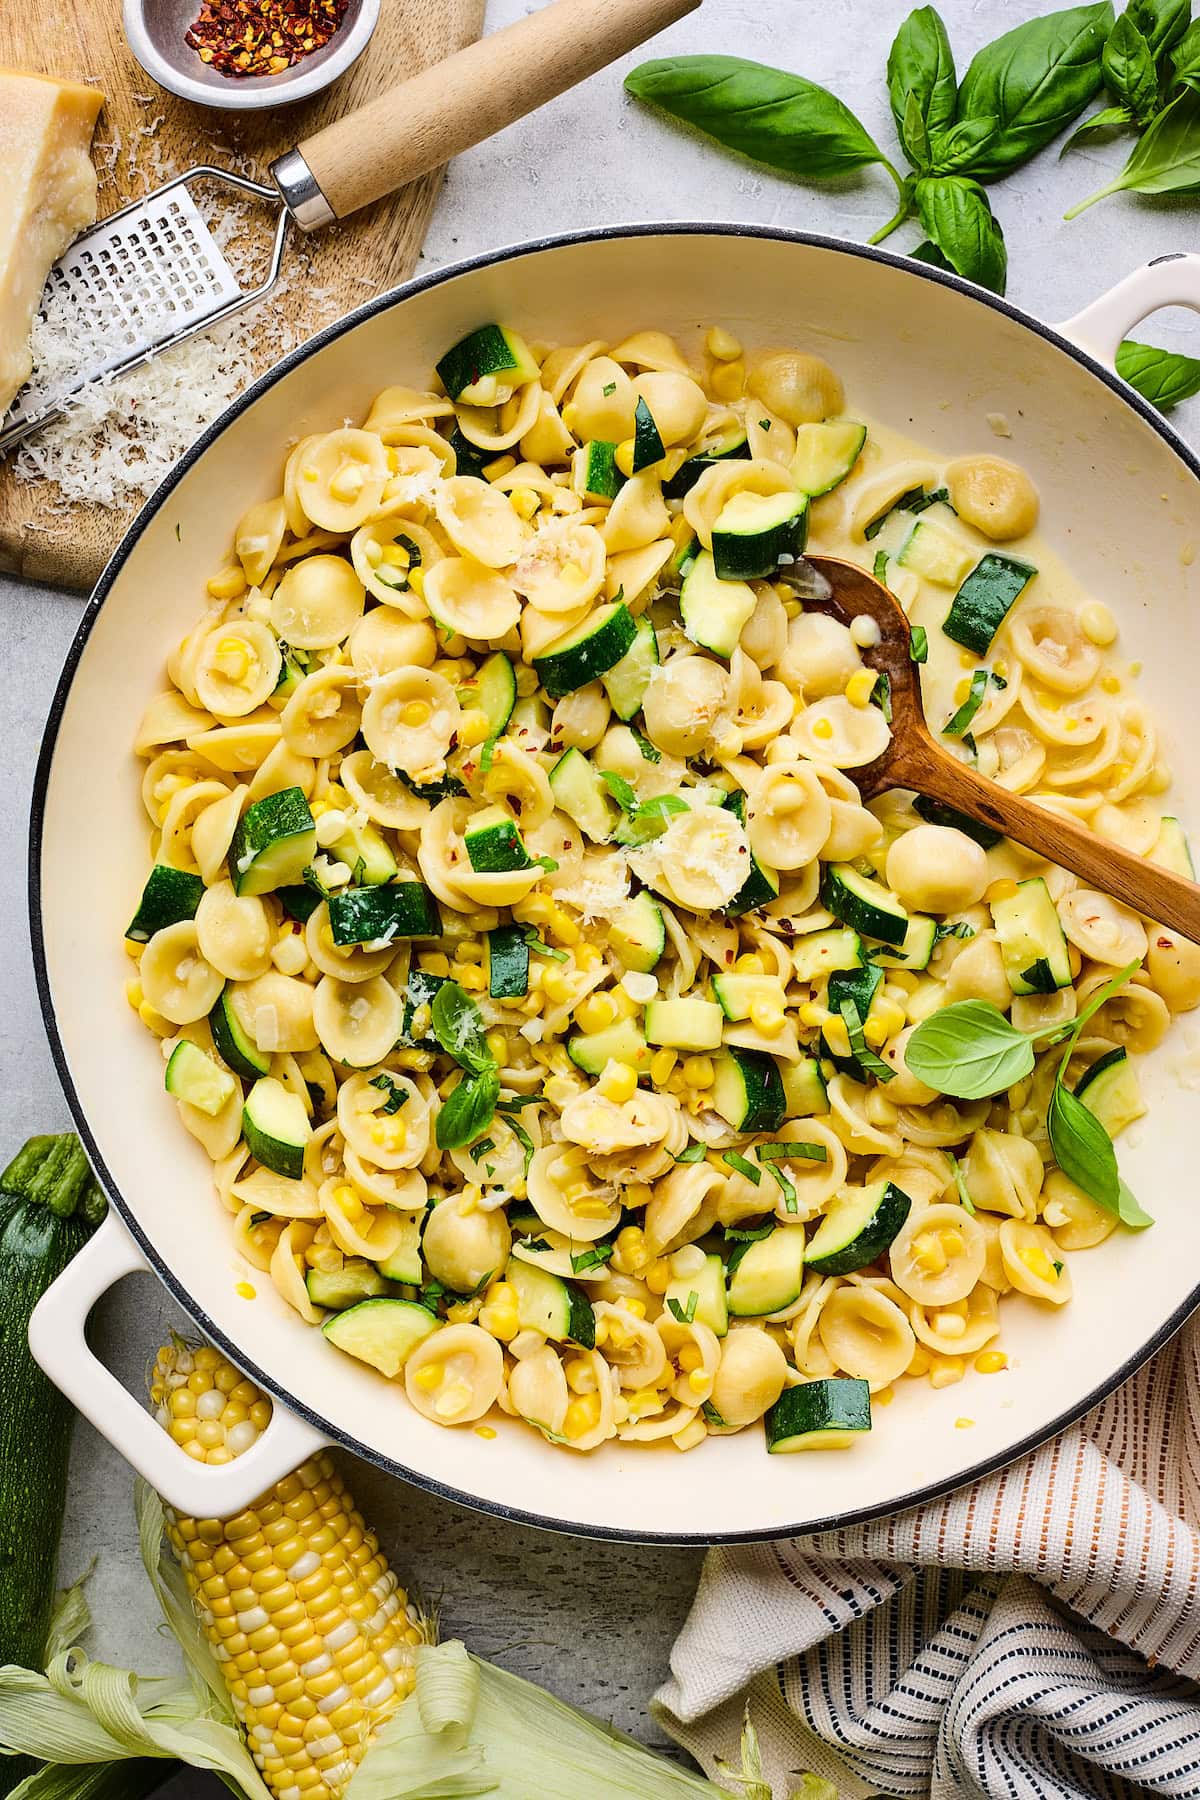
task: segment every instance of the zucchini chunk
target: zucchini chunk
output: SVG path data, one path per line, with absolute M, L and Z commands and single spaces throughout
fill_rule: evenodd
M 208 1020 L 215 1046 L 222 1059 L 234 1073 L 253 1082 L 270 1072 L 270 1055 L 259 1050 L 237 1014 L 232 1001 L 230 988 L 225 987 L 210 1013 Z
M 485 809 L 470 822 L 464 835 L 464 842 L 472 869 L 479 873 L 504 873 L 529 868 L 532 862 L 517 823 L 499 806 Z
M 737 647 L 743 629 L 754 611 L 757 601 L 753 590 L 742 580 L 722 580 L 718 578 L 713 553 L 701 550 L 685 571 L 680 592 L 680 615 L 686 635 L 696 644 L 728 659 Z
M 867 426 L 847 420 L 800 424 L 796 432 L 796 449 L 789 467 L 793 481 L 799 493 L 815 498 L 829 493 L 848 477 L 861 454 L 867 435 Z
M 538 366 L 523 339 L 515 331 L 491 322 L 474 330 L 448 350 L 435 367 L 450 400 L 476 406 L 494 406 L 508 398 L 515 388 L 537 378 Z
M 957 533 L 935 519 L 922 518 L 916 522 L 896 558 L 897 563 L 938 584 L 957 588 L 972 567 L 976 556 L 975 548 Z
M 571 1060 L 587 1074 L 600 1075 L 608 1061 L 615 1060 L 628 1064 L 640 1074 L 645 1074 L 649 1068 L 650 1052 L 642 1032 L 632 1019 L 625 1019 L 594 1033 L 571 1036 L 567 1041 L 566 1048 Z
M 1158 837 L 1150 853 L 1150 860 L 1191 880 L 1195 880 L 1195 868 L 1187 837 L 1178 819 L 1173 816 L 1163 816 Z
M 1075 1089 L 1076 1096 L 1099 1121 L 1111 1139 L 1147 1111 L 1141 1092 L 1136 1070 L 1123 1046 L 1118 1046 L 1099 1058 L 1082 1076 Z
M 227 862 L 237 894 L 256 896 L 299 882 L 318 849 L 315 825 L 302 789 L 296 786 L 263 797 L 249 806 L 234 831 Z
M 210 1116 L 215 1116 L 235 1092 L 236 1084 L 234 1077 L 191 1041 L 184 1039 L 177 1044 L 166 1066 L 165 1075 L 165 1089 L 176 1099 L 191 1105 Z
M 865 961 L 864 947 L 857 932 L 847 927 L 834 927 L 796 939 L 791 947 L 795 978 L 800 981 L 814 982 L 835 971 L 857 968 Z
M 635 621 L 622 601 L 615 601 L 596 609 L 580 624 L 556 639 L 533 657 L 533 666 L 546 693 L 552 699 L 559 699 L 602 676 L 623 658 L 637 636 Z
M 314 1305 L 333 1311 L 343 1311 L 365 1300 L 385 1296 L 389 1290 L 389 1283 L 377 1267 L 363 1258 L 350 1258 L 339 1271 L 308 1270 L 305 1280 L 308 1296 Z
M 574 1342 L 589 1350 L 595 1348 L 595 1315 L 590 1301 L 580 1287 L 524 1260 L 511 1259 L 504 1276 L 516 1291 L 518 1320 L 522 1329 L 532 1329 L 553 1340 Z
M 882 970 L 871 961 L 859 968 L 835 972 L 830 975 L 828 983 L 828 1005 L 833 1014 L 840 1017 L 840 1008 L 844 1002 L 851 1002 L 856 1010 L 860 1023 L 866 1021 L 873 998 L 883 979 Z M 834 1052 L 823 1032 L 821 1046 L 839 1072 L 847 1074 L 854 1080 L 865 1083 L 869 1076 L 855 1055 L 844 1056 Z
M 802 1225 L 785 1225 L 777 1227 L 766 1237 L 749 1244 L 728 1280 L 727 1298 L 729 1314 L 740 1317 L 758 1317 L 777 1312 L 790 1305 L 799 1296 L 805 1277 L 806 1236 Z
M 927 915 L 912 915 L 902 945 L 872 949 L 870 953 L 870 961 L 880 967 L 892 967 L 918 971 L 928 967 L 937 939 L 937 920 Z
M 564 752 L 550 771 L 549 782 L 556 806 L 568 816 L 593 843 L 602 844 L 610 840 L 619 821 L 620 813 L 599 772 L 578 747 L 571 747 Z
M 301 924 L 305 924 L 312 913 L 321 904 L 322 894 L 306 882 L 297 884 L 285 886 L 275 890 L 275 896 L 279 901 L 288 917 Z
M 321 1326 L 324 1336 L 338 1348 L 375 1368 L 391 1380 L 398 1375 L 411 1353 L 439 1327 L 439 1320 L 428 1309 L 413 1302 L 394 1298 L 369 1298 L 335 1315 Z
M 572 486 L 579 496 L 589 502 L 609 501 L 616 497 L 626 479 L 615 463 L 616 444 L 602 440 L 590 440 L 575 451 L 572 460 Z
M 776 1131 L 787 1114 L 783 1083 L 778 1064 L 773 1057 L 762 1052 L 730 1046 L 725 1048 L 716 1060 L 714 1083 L 711 1091 L 713 1107 L 734 1129 L 748 1133 Z
M 819 1060 L 814 1056 L 805 1056 L 794 1062 L 780 1063 L 780 1071 L 784 1091 L 787 1119 L 796 1119 L 825 1114 L 830 1110 L 826 1083 Z
M 944 634 L 956 642 L 982 656 L 987 653 L 996 634 L 1015 601 L 1037 571 L 1032 564 L 994 552 L 987 552 L 962 581 L 942 627 Z
M 643 396 L 639 396 L 636 403 L 634 429 L 632 468 L 634 474 L 661 461 L 666 453 L 663 441 L 648 404 Z
M 728 1330 L 728 1306 L 725 1281 L 725 1266 L 720 1256 L 710 1252 L 705 1259 L 705 1267 L 696 1274 L 673 1279 L 666 1288 L 663 1297 L 664 1313 L 675 1318 L 681 1313 L 684 1318 L 706 1325 L 719 1337 L 724 1337 Z
M 787 1003 L 783 983 L 775 976 L 751 974 L 719 973 L 712 977 L 711 985 L 714 997 L 726 1019 L 736 1022 L 749 1019 L 752 1005 L 759 1003 L 776 1006 L 782 1013 Z
M 779 889 L 778 879 L 774 872 L 759 862 L 750 846 L 750 866 L 746 881 L 723 910 L 728 917 L 739 917 L 749 911 L 765 906 L 778 897 Z M 744 827 L 746 819 L 746 797 L 744 791 L 739 788 L 730 791 L 720 804 L 733 813 Z
M 425 1215 L 416 1214 L 401 1218 L 397 1228 L 401 1234 L 392 1253 L 378 1264 L 381 1274 L 389 1281 L 420 1287 L 424 1276 L 421 1254 L 421 1237 Z
M 661 908 L 650 893 L 643 890 L 618 908 L 608 925 L 608 941 L 626 970 L 642 973 L 652 972 L 665 952 L 666 944 L 665 924 Z
M 1034 877 L 1019 883 L 1013 896 L 990 903 L 1008 982 L 1016 994 L 1049 993 L 1072 984 L 1068 945 L 1058 915 L 1043 877 Z
M 781 565 L 792 563 L 804 552 L 808 529 L 807 496 L 793 492 L 766 496 L 744 492 L 735 494 L 722 509 L 712 528 L 712 549 L 716 576 L 722 581 L 745 581 L 773 576 Z
M 808 1381 L 787 1389 L 767 1412 L 764 1420 L 768 1453 L 779 1454 L 815 1450 L 849 1448 L 861 1435 L 871 1431 L 871 1409 L 868 1383 L 860 1378 L 842 1377 Z
M 648 1043 L 682 1050 L 692 1053 L 704 1053 L 720 1047 L 722 1039 L 723 1017 L 721 1006 L 715 1002 L 692 996 L 670 1000 L 660 1000 L 649 1003 L 645 1009 L 645 1036 Z
M 708 468 L 732 459 L 749 460 L 750 451 L 744 427 L 736 427 L 721 440 L 708 443 L 695 455 L 685 460 L 676 473 L 663 482 L 662 489 L 664 500 L 682 500 Z
M 373 887 L 353 887 L 332 893 L 327 903 L 332 939 L 337 946 L 380 943 L 404 939 L 435 938 L 441 935 L 442 923 L 436 901 L 430 890 L 419 879 L 406 880 Z
M 650 619 L 644 615 L 636 620 L 636 634 L 629 649 L 601 678 L 614 712 L 623 721 L 628 723 L 640 710 L 654 669 L 660 661 L 656 634 Z
M 836 1196 L 826 1211 L 816 1232 L 809 1241 L 805 1259 L 808 1266 L 827 1276 L 849 1274 L 870 1265 L 886 1251 L 908 1217 L 912 1203 L 910 1197 L 892 1182 L 878 1181 L 861 1188 L 848 1188 Z
M 457 694 L 461 706 L 482 711 L 487 722 L 489 738 L 499 737 L 507 725 L 517 702 L 516 677 L 512 662 L 503 652 L 495 651 L 481 664 L 475 675 L 459 684 Z
M 126 938 L 135 942 L 145 943 L 160 930 L 194 918 L 204 891 L 204 880 L 198 875 L 166 865 L 156 864 L 148 877 L 136 912 L 125 933 Z
M 970 837 L 986 850 L 1002 841 L 1002 834 L 982 822 L 975 820 L 951 807 L 918 793 L 913 800 L 913 809 L 921 819 L 926 822 L 956 829 Z
M 305 1150 L 312 1133 L 312 1126 L 302 1100 L 275 1078 L 264 1077 L 256 1081 L 245 1101 L 243 1111 L 243 1133 L 252 1155 L 264 1166 L 289 1179 L 300 1180 L 303 1174 Z
M 365 823 L 348 825 L 346 832 L 330 847 L 329 854 L 334 860 L 344 863 L 352 870 L 354 883 L 361 886 L 377 886 L 392 881 L 398 872 L 398 865 L 386 841 L 373 825 Z
M 909 916 L 897 898 L 879 882 L 859 873 L 852 864 L 843 862 L 824 865 L 819 898 L 838 920 L 856 931 L 890 945 L 903 946 L 909 925 Z
M 488 995 L 493 998 L 521 997 L 527 994 L 530 960 L 530 950 L 526 935 L 527 928 L 516 923 L 495 927 L 487 933 L 489 982 Z

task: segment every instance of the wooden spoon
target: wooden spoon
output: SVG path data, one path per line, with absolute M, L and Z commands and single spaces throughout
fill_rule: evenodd
M 803 588 L 805 608 L 831 612 L 848 622 L 856 616 L 868 615 L 880 628 L 880 644 L 864 650 L 864 661 L 889 677 L 892 715 L 890 746 L 880 757 L 848 772 L 866 801 L 887 789 L 906 788 L 951 807 L 1080 876 L 1087 883 L 1110 894 L 1137 912 L 1200 942 L 1200 886 L 1091 832 L 1077 821 L 1013 793 L 970 768 L 934 739 L 924 717 L 919 668 L 910 657 L 910 625 L 898 601 L 883 585 L 859 567 L 839 559 L 816 555 L 805 559 L 833 588 L 830 598 L 816 597 Z

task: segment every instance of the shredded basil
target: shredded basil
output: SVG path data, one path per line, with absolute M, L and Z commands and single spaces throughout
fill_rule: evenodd
M 749 1162 L 747 1158 L 735 1151 L 725 1151 L 722 1160 L 731 1168 L 742 1175 L 756 1186 L 761 1182 L 761 1171 Z
M 682 1306 L 673 1296 L 668 1297 L 666 1304 L 668 1308 L 677 1321 L 684 1324 L 691 1324 L 694 1320 L 699 1299 L 698 1293 L 694 1290 L 689 1290 L 686 1307 Z
M 386 1115 L 392 1115 L 408 1102 L 410 1096 L 408 1090 L 400 1086 L 385 1072 L 381 1072 L 370 1079 L 369 1085 L 383 1092 L 387 1097 L 384 1104 L 377 1110 Z

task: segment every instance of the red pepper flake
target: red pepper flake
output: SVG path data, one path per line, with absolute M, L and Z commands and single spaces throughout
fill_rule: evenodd
M 208 66 L 226 76 L 249 77 L 277 74 L 328 43 L 343 22 L 350 0 L 202 0 L 200 13 L 185 35 L 185 40 Z

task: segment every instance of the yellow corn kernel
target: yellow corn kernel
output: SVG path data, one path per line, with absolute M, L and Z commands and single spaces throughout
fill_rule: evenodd
M 553 1004 L 565 1004 L 572 998 L 572 984 L 566 975 L 557 967 L 546 972 L 543 978 L 542 986 L 544 994 Z
M 592 994 L 582 1001 L 576 1012 L 576 1021 L 582 1031 L 590 1033 L 602 1030 L 613 1024 L 617 1017 L 617 1007 L 615 1002 L 608 994 Z
M 216 647 L 219 671 L 235 681 L 243 681 L 249 671 L 251 663 L 251 651 L 245 640 L 235 637 L 229 637 L 221 640 Z
M 952 1227 L 941 1229 L 939 1235 L 941 1247 L 948 1259 L 962 1253 L 964 1246 L 964 1241 L 960 1232 Z
M 684 1082 L 688 1087 L 698 1090 L 710 1088 L 714 1080 L 714 1067 L 711 1057 L 704 1055 L 692 1055 L 684 1060 L 681 1071 Z
M 561 417 L 568 430 L 574 434 L 579 418 L 579 410 L 577 404 L 573 401 L 568 403 L 561 408 Z
M 649 1072 L 652 1084 L 658 1088 L 665 1085 L 675 1069 L 678 1060 L 677 1053 L 673 1050 L 664 1048 L 655 1052 L 650 1059 Z
M 636 1318 L 644 1318 L 646 1314 L 646 1305 L 641 1299 L 625 1296 L 618 1303 L 622 1308 Z
M 245 574 L 239 565 L 229 565 L 207 581 L 207 592 L 215 599 L 228 600 L 240 597 L 246 591 L 247 585 Z
M 139 1011 L 144 1002 L 144 995 L 141 983 L 137 978 L 132 978 L 126 983 L 125 990 L 127 1002 L 135 1011 Z
M 832 1017 L 827 1008 L 814 1001 L 809 1001 L 802 1004 L 798 1010 L 798 1017 L 803 1026 L 819 1028 L 827 1024 Z
M 823 1027 L 825 1039 L 832 1054 L 838 1056 L 850 1056 L 851 1050 L 848 1029 L 843 1018 L 831 1015 L 826 1021 Z
M 849 677 L 844 690 L 846 699 L 854 706 L 864 709 L 870 702 L 878 678 L 874 670 L 867 668 L 860 668 Z
M 635 1391 L 627 1396 L 630 1417 L 638 1418 L 661 1409 L 662 1396 L 659 1390 L 648 1388 Z
M 918 1269 L 925 1273 L 936 1274 L 944 1272 L 948 1263 L 947 1253 L 937 1235 L 931 1232 L 922 1232 L 915 1238 L 913 1245 L 913 1259 Z
M 1007 1357 L 1005 1353 L 995 1350 L 981 1352 L 974 1360 L 973 1367 L 979 1374 L 989 1374 L 1001 1372 L 1007 1368 Z
M 672 1279 L 669 1263 L 666 1258 L 658 1258 L 643 1274 L 642 1278 L 650 1292 L 656 1295 L 664 1295 Z
M 746 371 L 744 360 L 739 357 L 723 363 L 712 371 L 709 380 L 710 389 L 714 396 L 721 400 L 732 401 L 741 397 L 744 389 Z
M 832 739 L 834 730 L 832 722 L 827 718 L 822 717 L 815 721 L 812 728 L 814 736 L 823 740 Z
M 141 1022 L 156 1035 L 164 1038 L 174 1036 L 178 1028 L 166 1019 L 147 1002 L 143 1001 L 137 1010 Z
M 935 1356 L 928 1378 L 931 1386 L 935 1388 L 943 1388 L 960 1382 L 965 1376 L 965 1365 L 962 1357 L 952 1356 Z
M 423 1365 L 416 1370 L 413 1376 L 415 1383 L 424 1390 L 430 1392 L 436 1389 L 443 1379 L 445 1371 L 442 1364 L 435 1362 L 430 1362 Z
M 463 988 L 469 992 L 482 992 L 487 984 L 483 971 L 478 965 L 456 962 L 453 969 L 454 977 Z
M 976 665 L 976 658 L 973 652 L 963 648 L 959 653 L 959 658 L 960 666 L 967 669 L 973 669 Z
M 528 521 L 533 518 L 540 506 L 540 497 L 535 490 L 525 487 L 519 487 L 512 490 L 509 497 L 513 508 L 521 518 Z
M 449 1322 L 456 1324 L 476 1323 L 482 1310 L 482 1301 L 476 1297 L 455 1302 L 447 1307 L 447 1318 Z
M 602 954 L 594 944 L 584 943 L 579 947 L 576 957 L 576 962 L 581 969 L 588 971 L 594 970 L 603 961 Z
M 502 478 L 516 468 L 517 464 L 515 457 L 506 454 L 498 457 L 483 467 L 483 475 L 490 482 L 494 482 Z
M 501 1029 L 497 1028 L 486 1033 L 486 1041 L 489 1049 L 498 1066 L 503 1067 L 508 1061 L 510 1054 L 510 1044 L 508 1034 Z
M 637 1073 L 631 1066 L 622 1062 L 610 1061 L 602 1073 L 597 1084 L 599 1093 L 606 1099 L 618 1105 L 622 1105 L 629 1101 L 637 1091 Z
M 766 964 L 763 957 L 754 951 L 739 956 L 734 965 L 735 973 L 742 974 L 760 975 L 766 973 Z
M 645 1232 L 637 1226 L 627 1226 L 617 1234 L 611 1263 L 618 1273 L 635 1274 L 639 1272 L 647 1260 Z
M 712 1377 L 701 1368 L 690 1372 L 688 1379 L 688 1386 L 694 1393 L 703 1394 L 710 1388 Z
M 419 596 L 424 599 L 424 591 L 425 579 L 423 570 L 419 567 L 412 570 L 408 579 L 409 588 Z
M 930 1352 L 918 1343 L 905 1373 L 917 1377 L 927 1373 L 932 1365 L 932 1356 Z
M 635 447 L 633 439 L 628 439 L 623 441 L 618 445 L 614 454 L 614 460 L 619 471 L 628 477 L 633 474 L 633 460 Z
M 934 1319 L 935 1327 L 941 1337 L 949 1339 L 961 1338 L 966 1332 L 966 1321 L 956 1312 L 945 1310 L 936 1312 Z
M 377 1116 L 373 1119 L 368 1132 L 372 1142 L 391 1151 L 403 1150 L 407 1143 L 407 1128 L 400 1114 L 384 1117 Z
M 750 1021 L 754 1027 L 765 1035 L 774 1036 L 781 1032 L 785 1023 L 783 1011 L 775 1004 L 760 1000 L 752 1001 L 750 1009 Z
M 475 1425 L 473 1434 L 482 1439 L 489 1441 L 494 1440 L 497 1436 L 496 1430 L 492 1427 L 485 1425 Z
M 450 969 L 448 957 L 443 953 L 437 952 L 423 954 L 420 959 L 419 966 L 424 972 L 445 978 L 449 977 Z
M 972 1418 L 961 1416 L 955 1419 L 955 1429 L 965 1429 L 973 1427 L 975 1422 Z
M 432 710 L 428 702 L 421 699 L 414 699 L 407 702 L 401 709 L 401 721 L 404 726 L 415 729 L 425 726 L 428 722 L 432 715 Z
M 1100 679 L 1099 685 L 1104 693 L 1111 695 L 1118 694 L 1121 690 L 1121 684 L 1119 678 L 1111 673 L 1106 673 Z
M 478 1324 L 493 1337 L 503 1343 L 511 1342 L 518 1334 L 521 1327 L 518 1313 L 515 1306 L 485 1305 L 480 1309 L 477 1319 Z
M 570 1438 L 581 1437 L 596 1427 L 599 1423 L 601 1403 L 598 1393 L 591 1393 L 574 1398 L 567 1406 L 564 1422 L 564 1435 Z
M 1113 645 L 1117 636 L 1117 625 L 1112 613 L 1103 602 L 1093 600 L 1085 603 L 1079 610 L 1078 620 L 1081 631 L 1093 645 L 1104 648 Z
M 677 1361 L 678 1367 L 682 1372 L 691 1373 L 701 1369 L 703 1361 L 702 1353 L 695 1344 L 687 1343 L 681 1348 Z
M 723 363 L 736 361 L 742 354 L 742 346 L 732 334 L 720 326 L 712 326 L 705 336 L 705 347 L 709 355 L 715 360 Z
M 1010 878 L 1002 878 L 990 884 L 985 892 L 985 897 L 989 903 L 1007 900 L 1015 896 L 1018 891 L 1018 883 Z
M 586 1357 L 577 1356 L 570 1359 L 564 1366 L 564 1372 L 567 1383 L 572 1392 L 579 1394 L 596 1393 L 596 1377 L 590 1362 Z
M 461 748 L 471 748 L 481 743 L 489 736 L 490 730 L 489 724 L 482 711 L 476 707 L 469 707 L 463 712 L 458 729 L 458 740 Z
M 1057 1280 L 1057 1272 L 1052 1261 L 1041 1246 L 1033 1245 L 1020 1250 L 1020 1259 L 1023 1264 L 1036 1278 L 1046 1282 L 1053 1282 Z

